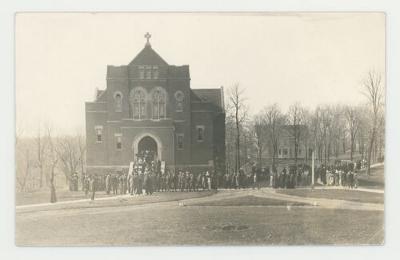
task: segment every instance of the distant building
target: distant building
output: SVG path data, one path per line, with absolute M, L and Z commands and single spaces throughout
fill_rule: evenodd
M 297 159 L 298 164 L 309 163 L 312 155 L 312 150 L 309 145 L 309 141 L 311 141 L 307 139 L 308 128 L 304 125 L 296 126 L 296 128 L 292 125 L 283 125 L 279 130 L 278 146 L 276 158 L 276 162 L 282 166 L 291 165 L 295 163 L 295 132 L 298 138 Z M 268 145 L 263 152 L 262 156 L 263 166 L 266 167 L 272 165 L 273 152 Z M 258 158 L 255 154 L 253 158 Z
M 167 167 L 201 169 L 216 167 L 223 172 L 225 157 L 225 117 L 223 88 L 209 89 L 190 89 L 189 65 L 178 66 L 170 65 L 159 56 L 152 48 L 149 42 L 150 35 L 146 34 L 147 42 L 144 48 L 128 65 L 107 67 L 107 89 L 97 91 L 95 102 L 86 102 L 87 169 L 88 173 L 103 173 L 109 171 L 116 171 L 129 167 L 130 162 L 134 160 L 137 154 L 146 151 L 152 151 L 156 160 L 164 161 Z
M 310 151 L 306 141 L 305 135 L 306 136 L 307 127 L 303 125 L 297 126 L 297 130 L 293 125 L 286 125 L 281 128 L 279 141 L 278 148 L 278 158 L 283 159 L 295 159 L 295 133 L 298 132 L 298 136 L 297 159 L 304 159 L 311 155 L 312 151 Z

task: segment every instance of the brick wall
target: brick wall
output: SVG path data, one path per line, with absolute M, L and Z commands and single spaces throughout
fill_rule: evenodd
M 159 144 L 162 160 L 165 160 L 167 165 L 179 165 L 179 167 L 189 167 L 195 169 L 209 169 L 209 165 L 216 157 L 224 159 L 225 155 L 225 143 L 224 139 L 225 115 L 215 111 L 215 106 L 208 102 L 203 102 L 198 99 L 194 104 L 191 99 L 189 66 L 170 66 L 149 47 L 145 47 L 128 66 L 107 66 L 107 88 L 95 102 L 86 102 L 87 161 L 88 167 L 88 172 L 96 172 L 101 175 L 109 170 L 115 171 L 123 167 L 128 167 L 130 161 L 134 160 L 135 148 L 135 143 L 138 143 L 138 139 L 147 136 L 154 137 Z M 130 94 L 132 90 L 139 87 L 144 89 L 147 94 L 146 111 L 146 117 L 139 120 L 133 120 L 133 114 L 130 99 Z M 166 112 L 166 118 L 158 120 L 152 120 L 152 93 L 157 87 L 165 90 L 167 95 Z M 148 65 L 158 66 L 158 78 L 146 79 L 140 79 L 139 67 Z M 183 92 L 183 110 L 178 112 L 176 95 L 177 91 Z M 204 140 L 200 142 L 197 139 L 197 126 L 204 126 Z M 96 142 L 96 126 L 102 126 L 102 142 Z M 115 98 L 117 93 L 122 96 L 122 111 L 118 111 Z M 178 149 L 176 139 L 178 134 L 183 134 L 183 149 Z M 117 149 L 117 140 L 116 133 L 121 139 L 122 145 L 121 149 Z

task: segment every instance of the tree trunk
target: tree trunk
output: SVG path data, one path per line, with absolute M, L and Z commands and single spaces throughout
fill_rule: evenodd
M 238 109 L 237 107 L 235 112 L 236 126 L 236 131 L 237 129 L 236 138 L 236 172 L 238 172 L 240 168 L 240 130 L 238 114 Z
M 371 159 L 372 151 L 374 143 L 375 135 L 375 127 L 372 132 L 369 146 L 367 158 L 367 175 L 370 175 L 370 171 Z
M 42 165 L 38 166 L 40 167 L 40 175 L 39 184 L 39 188 L 42 188 L 43 186 L 43 169 Z
M 354 143 L 354 136 L 352 135 L 351 135 L 350 139 L 351 137 L 350 152 L 350 160 L 353 161 L 353 157 Z
M 53 203 L 57 202 L 56 191 L 54 183 L 54 168 L 52 168 L 50 183 L 51 194 L 50 195 L 50 202 Z

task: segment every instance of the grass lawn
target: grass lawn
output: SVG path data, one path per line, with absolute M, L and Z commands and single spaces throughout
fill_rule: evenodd
M 276 245 L 337 244 L 341 245 L 354 244 L 382 244 L 384 239 L 383 224 L 384 213 L 379 211 L 374 212 L 368 211 L 342 210 L 297 207 L 289 209 L 285 207 L 271 207 L 191 206 L 170 206 L 140 207 L 119 207 L 106 211 L 99 209 L 88 209 L 84 211 L 54 211 L 58 214 L 41 215 L 17 214 L 16 219 L 16 244 L 20 246 L 33 246 L 38 245 L 45 246 L 87 246 L 168 245 Z
M 26 208 L 18 209 L 18 213 L 24 213 L 40 211 L 46 211 L 63 210 L 67 209 L 74 210 L 93 208 L 114 207 L 130 206 L 137 205 L 141 205 L 151 203 L 174 201 L 185 199 L 197 198 L 202 197 L 209 196 L 216 193 L 215 191 L 201 191 L 199 192 L 157 192 L 152 195 L 148 196 L 144 195 L 138 196 L 130 196 L 130 195 L 116 199 L 104 200 L 99 200 L 78 202 L 69 204 L 58 204 L 56 203 L 49 208 L 48 206 L 40 206 L 32 208 Z M 96 193 L 96 198 L 102 197 L 98 195 L 108 196 L 112 195 L 108 195 L 100 194 Z
M 384 189 L 385 185 L 384 174 L 384 165 L 376 167 L 372 168 L 371 167 L 370 175 L 366 175 L 365 171 L 361 171 L 359 175 L 359 186 L 363 187 L 380 189 Z
M 370 203 L 379 203 L 384 204 L 384 194 L 378 193 L 367 192 L 354 190 L 335 190 L 325 189 L 327 190 L 319 189 L 313 189 L 315 190 L 307 189 L 288 189 L 286 190 L 276 190 L 277 193 L 280 193 L 290 195 L 303 197 L 320 198 L 333 199 L 353 201 L 357 202 Z
M 50 190 L 40 190 L 42 191 L 28 192 L 17 192 L 15 197 L 16 205 L 24 205 L 44 203 L 50 203 Z M 65 189 L 56 191 L 57 201 L 62 201 L 79 200 L 87 198 L 84 192 L 80 191 L 73 192 Z M 113 195 L 107 195 L 104 191 L 96 192 L 96 197 L 110 197 Z
M 210 201 L 209 202 L 205 202 L 194 204 L 196 206 L 285 206 L 289 205 L 292 206 L 301 206 L 310 205 L 311 207 L 311 204 L 301 203 L 275 199 L 268 198 L 264 198 L 253 196 L 242 196 L 244 197 L 226 199 Z

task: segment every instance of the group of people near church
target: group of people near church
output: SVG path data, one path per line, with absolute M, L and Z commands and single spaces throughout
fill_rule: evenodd
M 275 167 L 272 172 L 265 168 L 259 169 L 254 168 L 246 173 L 242 168 L 237 172 L 226 173 L 222 176 L 220 181 L 221 187 L 228 189 L 238 189 L 253 188 L 253 189 L 262 187 L 285 188 L 293 188 L 297 186 L 306 186 L 309 182 L 309 173 L 299 166 L 297 173 L 288 170 L 288 167 L 283 167 L 281 171 L 277 171 Z
M 216 188 L 213 184 L 213 180 L 214 176 L 208 171 L 201 172 L 197 173 L 187 170 L 186 171 L 180 170 L 173 172 L 166 169 L 165 173 L 156 172 L 153 168 L 144 167 L 144 170 L 140 169 L 141 168 L 136 166 L 132 174 L 122 173 L 116 174 L 108 173 L 105 177 L 105 190 L 107 194 L 113 194 L 115 195 L 120 194 L 143 195 L 141 194 L 150 195 L 154 192 L 175 191 L 186 191 L 188 192 L 204 190 L 210 190 Z
M 312 183 L 312 172 L 311 167 L 304 165 L 300 165 L 296 167 L 282 166 L 272 167 L 271 171 L 265 168 L 260 169 L 253 166 L 252 170 L 246 173 L 242 168 L 237 172 L 226 173 L 220 177 L 218 182 L 220 187 L 228 189 L 253 188 L 267 187 L 276 188 L 282 188 L 309 187 Z M 314 183 L 319 183 L 320 185 L 335 186 L 340 186 L 350 188 L 357 188 L 358 182 L 357 170 L 361 169 L 360 163 L 344 162 L 339 162 L 326 167 L 322 164 L 318 167 L 315 168 L 314 179 Z
M 314 179 L 314 183 L 318 183 L 319 185 L 334 186 L 340 186 L 352 189 L 358 187 L 358 181 L 357 168 L 356 164 L 347 162 L 343 163 L 339 162 L 326 167 L 322 164 L 318 167 L 315 168 Z M 310 167 L 297 167 L 297 169 L 291 169 L 288 167 L 284 167 L 280 172 L 274 171 L 270 178 L 270 186 L 274 188 L 292 188 L 302 186 L 310 186 L 312 182 L 312 175 Z
M 91 193 L 91 200 L 94 200 L 95 196 L 95 192 L 97 191 L 98 187 L 98 181 L 96 176 L 92 174 L 93 175 L 84 175 L 82 179 L 82 190 L 84 191 L 86 196 L 88 196 L 89 192 Z
M 129 172 L 107 173 L 104 178 L 105 190 L 107 194 L 113 194 L 150 195 L 154 192 L 167 191 L 189 191 L 210 190 L 216 187 L 214 178 L 216 177 L 211 171 L 193 172 L 189 170 L 183 170 L 171 171 L 167 168 L 161 170 L 161 161 L 155 160 L 151 153 L 145 153 L 143 154 L 138 154 L 136 159 L 133 164 L 133 168 Z
M 312 177 L 311 168 L 305 165 L 294 167 L 285 166 L 281 167 L 273 167 L 272 171 L 266 168 L 259 169 L 253 166 L 251 171 L 245 172 L 242 168 L 236 173 L 234 172 L 222 174 L 218 174 L 214 171 L 208 170 L 197 172 L 179 169 L 175 171 L 170 170 L 167 168 L 161 170 L 161 162 L 145 156 L 138 156 L 129 172 L 107 173 L 103 178 L 95 175 L 87 175 L 83 176 L 82 185 L 86 195 L 90 192 L 93 200 L 96 190 L 105 190 L 106 194 L 113 194 L 150 195 L 154 192 L 175 191 L 185 191 L 189 192 L 221 188 L 230 189 L 236 189 L 268 187 L 276 189 L 281 189 L 310 186 L 312 182 Z M 315 168 L 314 183 L 330 186 L 342 186 L 352 189 L 358 187 L 358 181 L 357 170 L 361 165 L 345 162 L 347 163 L 336 163 L 327 167 L 322 164 Z

